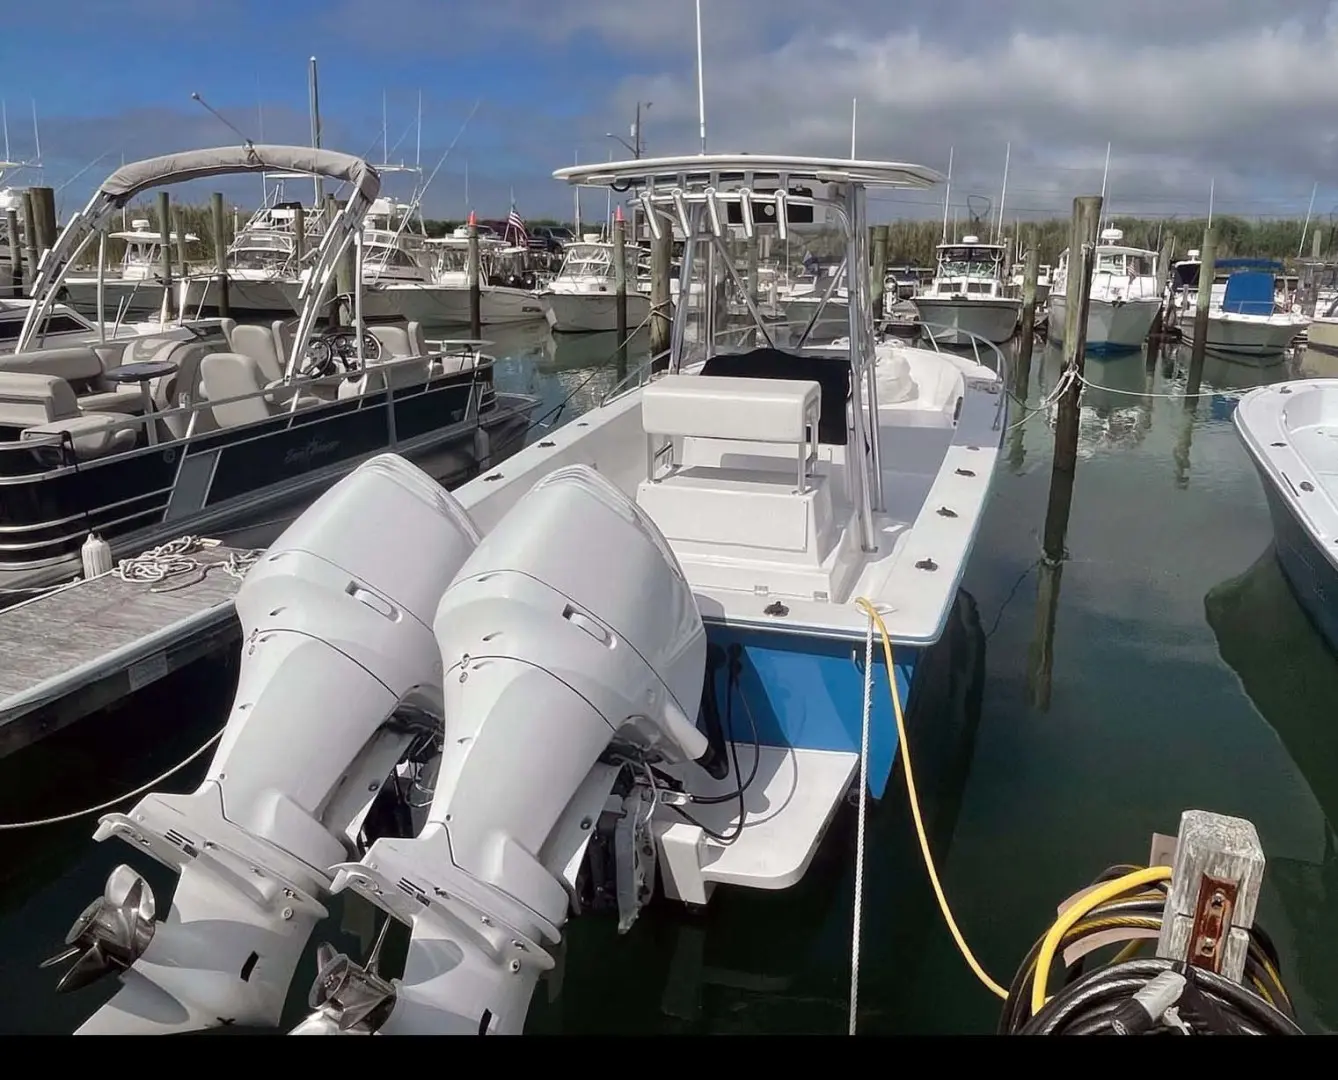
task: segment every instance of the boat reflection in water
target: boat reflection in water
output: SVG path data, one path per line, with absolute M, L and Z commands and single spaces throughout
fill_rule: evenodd
M 1328 923 L 1320 921 L 1326 898 L 1338 894 L 1338 842 L 1332 826 L 1338 819 L 1338 726 L 1335 722 L 1335 705 L 1338 701 L 1338 657 L 1332 653 L 1293 596 L 1271 545 L 1247 571 L 1212 588 L 1205 598 L 1205 616 L 1216 637 L 1221 658 L 1235 672 L 1256 709 L 1276 733 L 1327 819 L 1319 861 L 1269 857 L 1264 889 L 1280 899 L 1297 942 L 1298 978 L 1288 978 L 1288 987 L 1297 995 L 1301 988 L 1331 986 L 1333 970 L 1338 969 L 1338 943 Z M 1314 1016 L 1307 1030 L 1338 1028 L 1338 1000 L 1296 1001 Z

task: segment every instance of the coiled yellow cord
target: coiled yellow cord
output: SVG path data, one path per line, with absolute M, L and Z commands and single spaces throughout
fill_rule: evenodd
M 889 681 L 910 806 L 925 866 L 945 921 L 965 961 L 984 986 L 1002 1000 L 1008 1000 L 1008 990 L 991 978 L 978 962 L 965 940 L 955 920 L 936 871 L 922 819 L 911 763 L 908 741 L 893 660 L 893 650 L 888 631 L 882 618 L 873 604 L 865 598 L 858 598 L 855 603 L 874 623 L 880 633 Z

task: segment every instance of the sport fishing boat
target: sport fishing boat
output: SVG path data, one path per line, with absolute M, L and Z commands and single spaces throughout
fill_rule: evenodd
M 1114 227 L 1101 232 L 1091 281 L 1086 343 L 1086 354 L 1098 357 L 1142 348 L 1163 300 L 1157 284 L 1158 253 L 1122 245 L 1123 233 Z M 1051 281 L 1048 327 L 1049 340 L 1063 341 L 1067 303 L 1067 281 L 1070 265 L 1070 252 L 1066 249 L 1060 256 Z
M 355 268 L 354 325 L 316 333 L 316 321 L 334 287 L 336 260 L 352 243 L 361 257 L 362 216 L 379 187 L 378 173 L 358 157 L 307 148 L 250 145 L 169 155 L 123 166 L 105 181 L 84 210 L 72 217 L 42 265 L 14 354 L 0 358 L 0 587 L 6 596 L 68 580 L 80 571 L 82 546 L 93 535 L 119 558 L 184 534 L 288 520 L 339 477 L 380 452 L 394 449 L 446 482 L 457 482 L 503 458 L 519 445 L 537 398 L 495 393 L 491 362 L 472 341 L 428 352 L 419 327 L 362 327 L 360 273 Z M 315 271 L 294 329 L 216 323 L 214 334 L 184 328 L 182 336 L 134 338 L 39 349 L 33 347 L 67 273 L 116 211 L 144 191 L 208 176 L 268 169 L 297 169 L 350 184 L 354 194 L 331 222 L 314 259 Z M 281 528 L 249 534 L 253 544 L 268 543 Z
M 998 370 L 963 356 L 875 341 L 869 287 L 866 188 L 925 188 L 942 178 L 921 165 L 723 153 L 563 168 L 559 180 L 634 192 L 654 236 L 673 227 L 686 238 L 681 274 L 738 288 L 755 320 L 745 336 L 715 325 L 724 290 L 709 288 L 676 308 L 670 350 L 587 413 L 449 494 L 397 454 L 377 456 L 324 494 L 249 571 L 235 602 L 247 641 L 234 705 L 204 781 L 192 794 L 153 794 L 99 822 L 96 839 L 118 838 L 180 873 L 165 921 L 145 879 L 122 865 L 68 936 L 66 990 L 115 971 L 123 984 L 79 1032 L 158 1033 L 278 1023 L 298 963 L 333 894 L 353 892 L 387 915 L 364 963 L 320 945 L 311 1014 L 294 1033 L 519 1034 L 539 977 L 552 970 L 570 913 L 611 911 L 624 933 L 659 890 L 668 904 L 709 905 L 718 889 L 787 889 L 803 879 L 840 805 L 885 796 L 896 761 L 933 760 L 951 733 L 943 677 L 984 663 L 974 606 L 960 589 L 1008 425 L 1003 356 L 982 342 Z M 818 206 L 843 234 L 851 277 L 845 341 L 775 340 L 728 256 L 726 217 L 786 234 Z M 392 920 L 410 932 L 401 976 L 380 971 L 381 942 Z M 864 810 L 858 811 L 856 881 L 862 876 Z
M 1239 434 L 1260 475 L 1272 518 L 1277 558 L 1299 602 L 1333 650 L 1338 651 L 1338 379 L 1319 378 L 1266 385 L 1242 395 L 1232 417 Z
M 1309 318 L 1278 303 L 1277 279 L 1284 269 L 1282 262 L 1267 259 L 1233 258 L 1216 261 L 1215 268 L 1226 280 L 1212 283 L 1205 344 L 1206 349 L 1234 356 L 1281 359 L 1286 348 L 1309 325 Z M 1196 317 L 1201 265 L 1194 250 L 1190 258 L 1174 264 L 1171 280 L 1173 292 L 1172 302 L 1184 339 L 1192 343 L 1196 333 Z
M 996 344 L 1008 341 L 1016 331 L 1021 311 L 1021 299 L 1006 295 L 1002 272 L 1006 249 L 1004 245 L 981 243 L 976 236 L 965 236 L 961 243 L 942 244 L 937 247 L 937 270 L 932 283 L 915 297 L 914 302 L 922 321 L 922 333 L 938 343 L 963 346 L 979 338 Z
M 616 276 L 613 242 L 601 240 L 597 234 L 585 234 L 580 242 L 569 242 L 564 246 L 563 261 L 558 273 L 539 295 L 545 318 L 553 332 L 603 332 L 617 329 Z M 649 295 L 636 290 L 638 249 L 629 243 L 625 250 L 625 280 L 627 292 L 627 322 L 630 331 L 646 321 L 650 310 Z

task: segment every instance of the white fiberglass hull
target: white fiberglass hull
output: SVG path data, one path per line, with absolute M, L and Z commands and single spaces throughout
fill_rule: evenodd
M 554 332 L 604 332 L 617 330 L 616 294 L 612 293 L 573 292 L 569 293 L 547 292 L 540 295 L 544 316 Z M 627 295 L 627 323 L 629 334 L 647 319 L 650 311 L 649 297 L 641 293 L 629 291 Z
M 114 321 L 118 311 L 124 311 L 124 315 L 142 315 L 156 313 L 161 309 L 163 292 L 161 283 L 153 279 L 122 279 L 118 277 L 104 279 L 105 315 L 108 321 Z M 98 301 L 96 278 L 70 277 L 63 284 L 70 305 L 84 313 L 96 313 Z
M 1114 301 L 1092 298 L 1089 303 L 1087 327 L 1086 350 L 1089 354 L 1130 351 L 1141 348 L 1147 337 L 1161 303 L 1159 298 L 1147 297 Z M 1050 298 L 1049 337 L 1056 342 L 1063 341 L 1067 299 L 1066 295 L 1052 291 Z
M 939 344 L 966 345 L 979 338 L 998 345 L 1011 339 L 1016 329 L 1022 301 L 1008 298 L 958 299 L 921 297 L 914 301 L 922 322 L 922 334 Z
M 467 287 L 445 286 L 414 282 L 369 284 L 365 287 L 363 299 L 363 316 L 370 319 L 402 319 L 427 325 L 465 325 L 470 323 L 470 293 Z M 480 289 L 480 320 L 482 325 L 515 324 L 540 320 L 545 316 L 537 293 L 501 286 L 485 286 Z
M 229 315 L 258 317 L 263 316 L 290 317 L 300 311 L 297 301 L 298 283 L 275 277 L 257 278 L 238 277 L 235 273 L 229 276 L 228 287 Z M 190 278 L 183 307 L 188 314 L 207 311 L 218 311 L 221 301 L 221 283 L 216 275 Z
M 1250 355 L 1279 355 L 1305 327 L 1305 322 L 1290 315 L 1252 315 L 1226 314 L 1218 312 L 1209 314 L 1205 344 L 1206 348 L 1220 352 Z M 1194 341 L 1195 318 L 1188 314 L 1181 323 L 1184 340 Z

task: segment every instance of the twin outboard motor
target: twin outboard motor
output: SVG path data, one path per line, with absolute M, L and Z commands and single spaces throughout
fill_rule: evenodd
M 120 836 L 181 871 L 171 920 L 155 925 L 147 884 L 123 867 L 70 934 L 75 948 L 85 947 L 81 985 L 102 970 L 121 969 L 124 987 L 80 1032 L 178 1031 L 227 1023 L 276 1025 L 295 967 L 330 893 L 353 891 L 411 929 L 404 977 L 391 981 L 322 945 L 310 1016 L 293 1033 L 520 1033 L 538 976 L 551 969 L 595 822 L 621 804 L 620 836 L 633 862 L 652 850 L 649 764 L 708 760 L 708 741 L 695 722 L 702 694 L 707 642 L 694 599 L 670 548 L 637 506 L 597 472 L 581 465 L 558 470 L 530 489 L 482 540 L 455 500 L 403 459 L 384 454 L 339 483 L 293 525 L 247 577 L 236 601 L 246 635 L 237 701 L 205 783 L 191 796 L 148 796 L 129 814 L 104 817 L 96 837 Z M 389 828 L 376 813 L 407 778 L 426 793 Z

